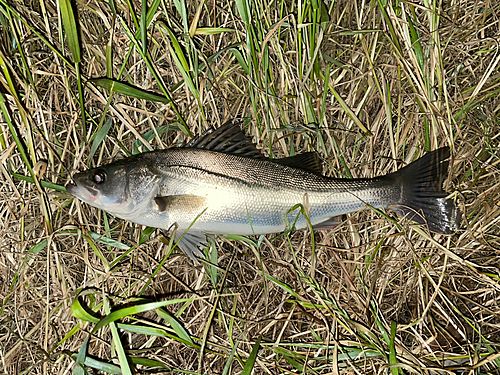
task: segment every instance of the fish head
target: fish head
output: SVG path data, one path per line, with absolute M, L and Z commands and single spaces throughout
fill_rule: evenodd
M 66 188 L 70 194 L 84 202 L 94 207 L 99 208 L 117 216 L 127 219 L 132 217 L 144 206 L 145 202 L 150 201 L 156 192 L 158 177 L 146 166 L 141 166 L 124 158 L 122 161 L 87 170 L 76 174 L 72 177 L 73 183 L 68 184 Z

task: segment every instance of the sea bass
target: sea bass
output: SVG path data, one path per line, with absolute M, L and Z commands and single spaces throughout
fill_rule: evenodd
M 280 232 L 288 228 L 305 228 L 309 222 L 315 227 L 326 227 L 332 223 L 334 217 L 366 208 L 390 209 L 419 223 L 426 224 L 431 231 L 448 234 L 457 230 L 460 214 L 453 201 L 448 199 L 442 185 L 448 173 L 449 148 L 445 147 L 435 150 L 397 171 L 380 177 L 348 179 L 329 178 L 323 175 L 321 163 L 317 153 L 311 152 L 280 159 L 267 159 L 244 133 L 237 122 L 232 122 L 195 138 L 185 146 L 143 153 L 76 174 L 66 189 L 75 197 L 114 216 L 139 224 L 167 230 L 174 227 L 178 246 L 191 258 L 203 256 L 200 250 L 206 240 L 206 235 L 219 234 L 255 235 Z

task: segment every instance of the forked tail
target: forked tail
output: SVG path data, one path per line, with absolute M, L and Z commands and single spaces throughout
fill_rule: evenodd
M 430 230 L 434 232 L 448 234 L 452 233 L 458 229 L 460 220 L 460 213 L 455 204 L 451 199 L 446 199 L 447 194 L 443 188 L 443 183 L 448 174 L 450 151 L 448 147 L 443 147 L 429 153 L 405 167 L 385 177 L 392 179 L 392 180 L 401 187 L 400 196 L 400 200 L 396 204 L 395 211 L 402 215 L 419 223 L 427 224 Z

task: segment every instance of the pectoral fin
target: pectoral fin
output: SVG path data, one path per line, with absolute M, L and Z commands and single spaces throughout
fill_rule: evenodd
M 165 212 L 169 215 L 183 215 L 192 216 L 194 221 L 206 208 L 206 198 L 194 195 L 172 195 L 170 196 L 159 196 L 154 198 L 157 210 L 161 212 Z M 202 232 L 188 229 L 187 231 L 181 230 L 176 230 L 173 234 L 174 240 L 178 247 L 192 260 L 196 262 L 204 258 L 204 256 L 201 250 L 206 244 L 206 235 Z
M 158 211 L 163 212 L 171 212 L 181 210 L 187 213 L 197 213 L 202 211 L 206 208 L 205 206 L 206 202 L 206 198 L 204 197 L 193 195 L 172 195 L 168 196 L 159 196 L 154 198 Z

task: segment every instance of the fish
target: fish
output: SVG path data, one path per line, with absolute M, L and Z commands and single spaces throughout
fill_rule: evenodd
M 431 232 L 451 234 L 459 229 L 460 211 L 442 186 L 448 175 L 450 147 L 438 148 L 394 172 L 373 178 L 334 178 L 323 175 L 321 160 L 317 152 L 307 152 L 284 158 L 266 158 L 243 130 L 239 121 L 232 121 L 194 138 L 182 147 L 175 147 L 141 153 L 75 174 L 66 190 L 77 199 L 127 221 L 164 230 L 174 230 L 176 245 L 192 259 L 203 259 L 203 249 L 207 242 L 207 236 L 220 235 L 258 235 L 282 232 L 289 228 L 302 229 L 310 225 L 314 228 L 329 228 L 339 216 L 367 208 L 392 211 L 417 223 L 426 225 Z

